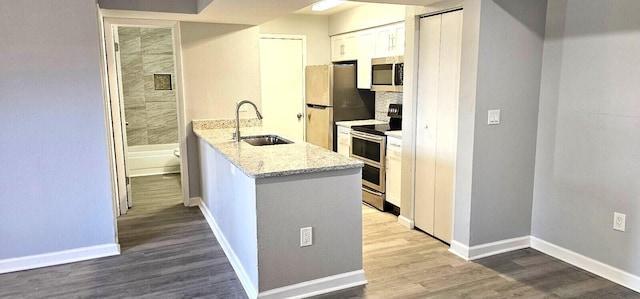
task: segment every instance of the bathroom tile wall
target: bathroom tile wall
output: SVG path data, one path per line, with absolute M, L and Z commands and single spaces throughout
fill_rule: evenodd
M 127 141 L 129 146 L 155 144 L 178 143 L 178 136 L 175 85 L 175 77 L 171 28 L 162 28 L 119 27 L 118 31 L 125 113 L 125 119 L 128 123 L 127 130 Z M 154 74 L 171 74 L 172 90 L 154 90 Z
M 379 92 L 375 92 L 375 119 L 383 121 L 389 121 L 389 117 L 387 116 L 389 104 L 402 104 L 403 93 L 399 92 L 383 92 L 377 91 Z

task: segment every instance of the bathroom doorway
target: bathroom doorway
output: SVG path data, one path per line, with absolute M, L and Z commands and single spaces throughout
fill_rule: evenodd
M 118 215 L 123 215 L 136 204 L 131 185 L 144 180 L 135 179 L 154 176 L 180 182 L 182 194 L 181 201 L 184 205 L 188 205 L 188 181 L 186 167 L 186 157 L 185 126 L 183 120 L 184 103 L 181 96 L 179 54 L 179 28 L 178 22 L 114 19 L 105 18 L 104 25 L 107 71 L 109 86 L 109 104 L 111 112 L 114 152 L 113 167 L 115 167 L 117 191 L 115 204 Z

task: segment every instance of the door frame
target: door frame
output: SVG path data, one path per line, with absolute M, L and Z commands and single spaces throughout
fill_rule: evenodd
M 302 87 L 302 91 L 300 107 L 302 115 L 303 120 L 302 124 L 303 136 L 303 140 L 306 141 L 306 106 L 305 83 L 305 69 L 307 65 L 307 44 L 305 35 L 298 35 L 276 34 L 260 34 L 258 39 L 273 39 L 296 40 L 300 40 L 302 43 L 302 76 L 301 81 Z
M 102 17 L 103 28 L 102 37 L 104 41 L 104 53 L 102 58 L 105 70 L 104 86 L 106 90 L 104 99 L 107 118 L 108 137 L 110 142 L 110 160 L 113 170 L 112 183 L 114 187 L 113 206 L 116 217 L 121 209 L 119 199 L 126 190 L 126 181 L 123 156 L 124 150 L 122 141 L 123 133 L 122 120 L 117 112 L 120 108 L 119 89 L 117 79 L 117 73 L 115 49 L 113 37 L 113 26 L 127 26 L 160 28 L 171 28 L 173 37 L 175 73 L 175 80 L 179 146 L 180 150 L 181 170 L 181 181 L 183 204 L 190 207 L 189 187 L 188 156 L 186 139 L 187 135 L 187 126 L 185 112 L 185 103 L 183 91 L 183 80 L 181 46 L 180 25 L 179 21 L 148 20 Z M 117 232 L 117 221 L 114 225 Z

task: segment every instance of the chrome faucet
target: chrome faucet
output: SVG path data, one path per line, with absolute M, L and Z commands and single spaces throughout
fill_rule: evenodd
M 235 114 L 235 123 L 236 129 L 234 135 L 234 140 L 238 143 L 241 139 L 239 125 L 239 112 L 240 108 L 242 105 L 247 103 L 252 105 L 255 109 L 257 118 L 260 120 L 263 118 L 259 111 L 258 110 L 257 106 L 252 102 L 247 100 L 244 100 L 237 103 Z

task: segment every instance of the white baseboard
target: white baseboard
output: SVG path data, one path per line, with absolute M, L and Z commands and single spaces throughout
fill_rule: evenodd
M 270 290 L 259 293 L 257 298 L 264 299 L 293 298 L 305 298 L 319 295 L 337 291 L 367 284 L 363 270 L 359 270 L 322 278 Z
M 137 169 L 130 169 L 127 174 L 131 177 L 138 177 L 156 175 L 171 174 L 176 173 L 180 173 L 180 167 L 179 165 L 177 166 L 167 166 L 151 168 Z
M 193 202 L 197 201 L 199 207 L 218 241 L 229 260 L 241 283 L 246 293 L 249 298 L 273 299 L 280 298 L 304 298 L 332 292 L 362 285 L 367 283 L 363 270 L 359 270 L 295 284 L 258 293 L 258 288 L 252 283 L 248 274 L 240 262 L 237 256 L 222 233 L 214 218 L 202 200 L 198 196 L 190 199 Z
M 398 217 L 398 223 L 399 223 L 404 226 L 410 229 L 413 229 L 415 226 L 414 221 L 401 215 L 399 216 Z
M 453 239 L 449 251 L 454 254 L 468 261 L 482 258 L 498 254 L 530 247 L 530 236 L 525 236 L 523 237 L 513 238 L 469 247 Z
M 202 198 L 200 197 L 190 197 L 188 203 L 188 207 L 195 207 L 200 205 L 202 201 Z
M 622 270 L 603 263 L 570 250 L 548 242 L 533 236 L 531 236 L 530 247 L 548 255 L 566 262 L 609 280 L 638 292 L 640 292 L 640 277 Z
M 80 248 L 48 253 L 8 259 L 0 260 L 0 274 L 50 266 L 58 265 L 104 257 L 112 256 L 120 254 L 120 249 L 118 244 L 107 244 L 101 245 Z
M 469 261 L 469 247 L 455 240 L 451 240 L 450 245 L 449 252 L 467 261 Z
M 242 285 L 246 293 L 249 298 L 257 298 L 258 293 L 257 290 L 257 286 L 254 286 L 248 274 L 222 232 L 216 222 L 212 215 L 204 203 L 199 197 L 198 200 L 198 205 L 210 227 L 230 262 Z

